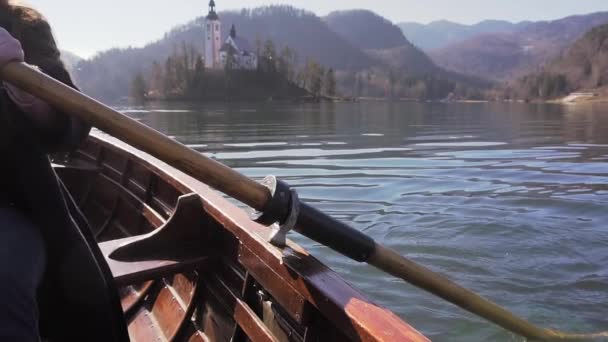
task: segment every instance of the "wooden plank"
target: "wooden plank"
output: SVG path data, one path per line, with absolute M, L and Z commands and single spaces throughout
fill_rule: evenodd
M 236 299 L 236 303 L 234 311 L 234 319 L 235 319 L 251 341 L 256 342 L 279 342 L 270 331 L 251 309 L 241 299 Z
M 155 282 L 153 281 L 148 281 L 142 284 L 134 285 L 120 288 L 119 290 L 121 298 L 121 304 L 124 312 L 127 319 L 142 305 L 144 299 L 150 292 Z
M 293 286 L 292 282 L 277 274 L 276 270 L 268 265 L 248 248 L 242 244 L 239 249 L 239 260 L 262 287 L 272 295 L 291 316 L 297 322 L 301 324 L 306 324 L 307 314 L 310 310 L 309 304 L 306 298 L 299 293 Z
M 159 327 L 168 340 L 172 340 L 190 317 L 187 316 L 189 304 L 182 305 L 181 300 L 175 297 L 173 292 L 168 285 L 164 285 L 160 290 L 156 297 L 151 310 Z
M 206 284 L 209 291 L 214 294 L 216 298 L 222 298 L 224 306 L 230 311 L 235 322 L 245 333 L 250 340 L 254 342 L 279 342 L 263 322 L 249 306 L 249 305 L 239 298 L 221 278 L 216 275 L 207 281 Z
M 167 341 L 166 337 L 164 336 L 152 314 L 145 308 L 141 308 L 136 314 L 134 319 L 128 324 L 128 330 L 132 341 L 137 342 L 141 341 L 142 342 L 150 341 L 161 342 Z

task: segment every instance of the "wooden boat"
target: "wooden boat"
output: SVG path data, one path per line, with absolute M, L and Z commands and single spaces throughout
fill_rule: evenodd
M 288 248 L 279 249 L 267 242 L 270 229 L 252 221 L 245 212 L 202 183 L 147 155 L 109 136 L 94 134 L 79 151 L 62 160 L 55 160 L 55 169 L 87 220 L 111 269 L 115 282 L 120 288 L 121 302 L 130 337 L 134 341 L 396 341 L 428 341 L 425 337 L 390 311 L 373 303 L 347 283 L 338 275 L 294 243 L 288 242 Z

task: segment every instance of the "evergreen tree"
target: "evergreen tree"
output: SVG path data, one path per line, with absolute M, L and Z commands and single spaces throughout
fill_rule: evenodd
M 267 40 L 264 44 L 262 56 L 263 67 L 263 71 L 271 74 L 275 73 L 277 69 L 276 66 L 276 62 L 277 58 L 276 49 L 274 44 L 271 40 Z
M 171 56 L 167 58 L 165 63 L 164 78 L 164 84 L 165 96 L 169 96 L 175 92 L 176 84 L 176 71 L 174 58 Z
M 293 66 L 292 62 L 294 53 L 287 45 L 281 51 L 281 53 L 278 59 L 278 71 L 285 79 L 289 80 L 289 75 L 291 74 L 291 70 Z
M 146 99 L 146 94 L 147 94 L 145 81 L 143 75 L 140 73 L 138 73 L 133 80 L 131 87 L 131 97 L 137 101 L 140 102 Z
M 205 78 L 205 69 L 204 62 L 201 55 L 197 55 L 195 58 L 194 70 L 193 70 L 191 78 L 191 83 L 188 89 L 188 96 L 195 98 L 200 98 L 204 94 Z
M 336 95 L 336 81 L 334 72 L 333 68 L 330 68 L 325 75 L 325 79 L 324 83 L 325 89 L 325 94 L 328 96 L 332 97 Z
M 396 84 L 398 80 L 397 71 L 393 69 L 390 69 L 388 74 L 389 90 L 389 98 L 391 98 L 391 99 L 395 97 L 395 90 Z
M 260 57 L 264 55 L 262 55 L 263 46 L 263 42 L 259 34 L 257 34 L 256 37 L 254 45 L 255 45 L 255 54 Z

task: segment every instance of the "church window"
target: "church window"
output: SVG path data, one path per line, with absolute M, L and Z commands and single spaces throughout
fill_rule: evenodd
M 207 30 L 210 30 L 210 24 L 207 24 Z

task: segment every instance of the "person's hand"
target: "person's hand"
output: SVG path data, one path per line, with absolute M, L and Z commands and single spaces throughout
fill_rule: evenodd
M 22 48 L 21 43 L 16 39 L 7 31 L 3 28 L 0 27 L 0 67 L 4 66 L 10 62 L 24 62 L 24 52 Z
M 7 94 L 14 103 L 32 120 L 36 123 L 42 126 L 46 126 L 50 124 L 54 117 L 53 115 L 54 112 L 51 106 L 46 102 L 18 88 L 7 82 L 2 82 Z
M 15 104 L 35 122 L 42 125 L 47 125 L 52 119 L 53 110 L 46 102 L 14 86 L 7 82 L 2 83 L 8 95 Z M 16 39 L 6 30 L 0 27 L 0 68 L 11 62 L 24 62 L 24 52 L 20 42 Z

